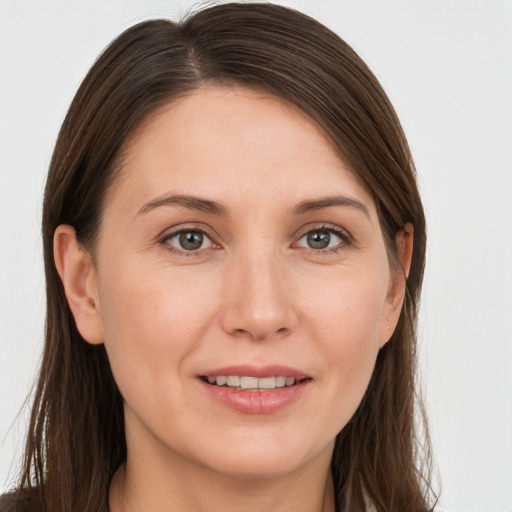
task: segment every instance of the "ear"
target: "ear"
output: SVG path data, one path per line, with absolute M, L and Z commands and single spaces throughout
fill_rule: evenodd
M 92 344 L 102 344 L 104 339 L 102 323 L 99 308 L 99 300 L 96 273 L 91 257 L 77 240 L 74 228 L 68 225 L 59 225 L 56 230 L 54 236 L 54 258 L 56 267 L 62 282 L 68 303 L 73 315 L 79 332 L 86 341 Z
M 380 348 L 389 341 L 397 325 L 401 311 L 406 288 L 406 280 L 409 274 L 412 259 L 413 247 L 413 239 L 414 229 L 412 223 L 407 223 L 402 230 L 398 232 L 395 238 L 395 244 L 398 261 L 399 266 L 393 265 L 391 272 L 390 284 L 386 301 L 385 308 L 380 331 Z

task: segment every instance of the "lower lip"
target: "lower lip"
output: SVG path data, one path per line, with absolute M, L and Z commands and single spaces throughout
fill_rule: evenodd
M 292 386 L 262 391 L 253 391 L 241 390 L 224 386 L 216 386 L 199 379 L 201 383 L 210 395 L 217 401 L 226 406 L 246 414 L 270 414 L 276 412 L 298 400 L 304 393 L 311 381 L 308 379 Z

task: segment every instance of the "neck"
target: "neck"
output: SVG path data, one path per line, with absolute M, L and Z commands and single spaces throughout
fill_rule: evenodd
M 110 512 L 176 512 L 180 511 L 195 512 L 260 512 L 267 509 L 276 512 L 334 512 L 334 493 L 330 469 L 331 446 L 323 454 L 290 474 L 263 478 L 239 478 L 223 475 L 187 461 L 157 461 L 146 458 L 128 457 L 126 464 L 120 467 L 113 480 L 110 491 Z

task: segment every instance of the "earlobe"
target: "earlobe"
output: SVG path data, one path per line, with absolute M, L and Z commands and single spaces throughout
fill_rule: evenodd
M 99 306 L 98 290 L 96 280 L 96 273 L 90 256 L 84 249 L 77 240 L 74 228 L 68 225 L 59 225 L 56 230 L 54 236 L 54 258 L 56 267 L 64 288 L 65 294 L 76 323 L 78 331 L 86 341 L 92 344 L 98 344 L 103 343 L 103 331 Z
M 380 347 L 389 341 L 395 329 L 399 319 L 406 289 L 406 280 L 409 274 L 412 259 L 413 247 L 413 239 L 414 229 L 412 223 L 407 223 L 402 230 L 398 232 L 395 238 L 395 245 L 399 268 L 395 268 L 392 273 L 386 304 L 386 313 L 384 316 L 381 328 Z

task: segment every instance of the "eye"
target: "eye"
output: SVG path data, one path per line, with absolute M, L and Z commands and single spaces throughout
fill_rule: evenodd
M 213 242 L 211 240 L 203 231 L 190 229 L 184 229 L 170 235 L 165 238 L 164 242 L 176 250 L 190 252 L 209 248 L 213 246 Z
M 309 231 L 300 238 L 297 244 L 298 246 L 316 250 L 334 249 L 347 244 L 347 239 L 342 233 L 338 233 L 334 228 L 323 227 Z

